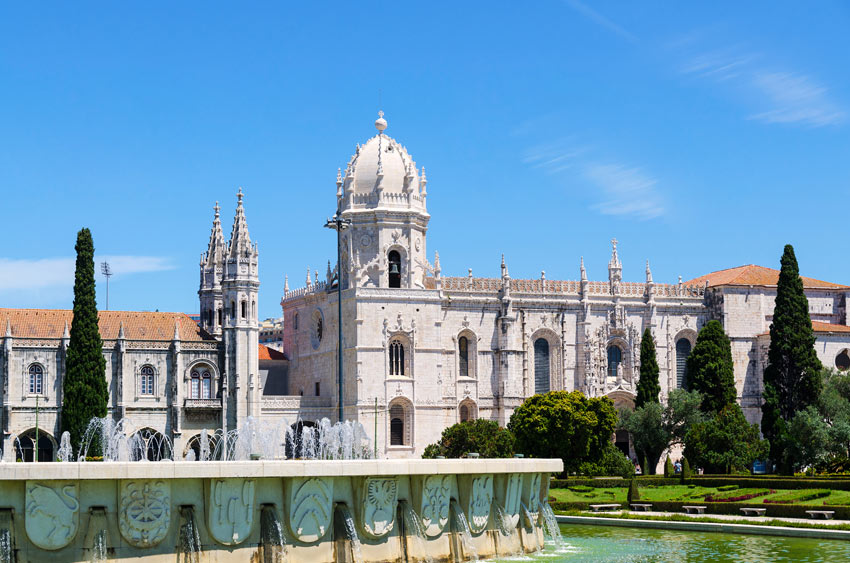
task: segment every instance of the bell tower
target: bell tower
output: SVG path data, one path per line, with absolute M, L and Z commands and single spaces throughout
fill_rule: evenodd
M 225 426 L 229 429 L 235 428 L 238 420 L 244 420 L 245 416 L 259 416 L 259 385 L 258 348 L 259 326 L 257 311 L 257 301 L 259 285 L 258 268 L 258 246 L 250 239 L 242 201 L 243 197 L 241 187 L 237 195 L 238 201 L 231 236 L 228 242 L 224 258 L 224 271 L 221 285 L 224 311 L 224 325 L 222 329 L 222 339 L 224 346 L 224 376 L 222 380 L 222 390 Z

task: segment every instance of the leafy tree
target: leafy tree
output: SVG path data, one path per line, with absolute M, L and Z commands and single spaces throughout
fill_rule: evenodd
M 698 392 L 677 389 L 670 392 L 666 406 L 662 407 L 659 403 L 651 402 L 632 411 L 624 408 L 620 413 L 620 426 L 631 434 L 635 450 L 646 474 L 653 474 L 663 452 L 672 445 L 681 444 L 688 429 L 694 424 L 704 419 L 704 415 L 698 410 L 702 399 Z
M 808 304 L 793 247 L 786 244 L 782 258 L 772 322 L 770 329 L 770 346 L 768 352 L 768 364 L 763 373 L 764 388 L 762 411 L 762 432 L 771 443 L 771 456 L 783 469 L 792 464 L 790 459 L 783 457 L 783 452 L 789 452 L 788 441 L 788 424 L 797 412 L 817 403 L 821 388 L 821 376 L 822 366 L 816 355 L 814 347 L 815 339 L 808 310 Z
M 635 472 L 635 468 L 632 462 L 613 444 L 609 442 L 604 450 L 600 460 L 597 462 L 584 462 L 579 466 L 578 473 L 592 477 L 603 476 L 617 476 L 625 478 L 630 478 L 634 476 Z
M 636 479 L 631 479 L 627 496 L 627 503 L 630 504 L 640 500 L 640 495 Z
M 683 462 L 682 471 L 681 477 L 683 481 L 692 477 L 692 471 L 688 459 L 684 458 Z
M 785 444 L 787 448 L 782 458 L 790 460 L 791 469 L 796 470 L 825 463 L 830 455 L 831 444 L 829 427 L 822 416 L 814 406 L 810 406 L 805 409 L 797 412 L 788 424 Z
M 687 360 L 687 385 L 689 389 L 699 391 L 703 396 L 701 410 L 710 413 L 718 412 L 728 405 L 735 403 L 737 395 L 735 386 L 734 371 L 730 342 L 720 322 L 716 320 L 711 320 L 703 326 L 699 333 L 693 350 Z
M 687 459 L 711 473 L 729 473 L 736 470 L 742 470 L 751 465 L 753 461 L 766 455 L 769 446 L 768 442 L 760 438 L 758 425 L 748 423 L 740 407 L 736 404 L 729 404 L 707 421 L 695 424 L 688 432 L 685 438 L 685 455 Z
M 523 402 L 512 414 L 508 427 L 515 437 L 516 450 L 529 456 L 540 457 L 563 458 L 566 473 L 575 472 L 584 461 L 598 462 L 611 442 L 611 436 L 617 425 L 617 414 L 609 398 L 588 398 L 580 392 L 553 391 L 534 395 Z
M 98 327 L 98 314 L 96 302 L 94 264 L 94 247 L 89 229 L 83 228 L 78 234 L 75 248 L 77 253 L 74 289 L 73 318 L 70 330 L 70 339 L 67 351 L 61 417 L 62 430 L 70 432 L 71 444 L 79 444 L 90 420 L 95 417 L 107 416 L 108 389 L 105 373 L 106 363 L 102 351 L 102 342 Z
M 667 478 L 673 477 L 675 474 L 675 469 L 669 455 L 666 458 L 664 469 L 664 476 Z
M 658 403 L 661 390 L 659 380 L 659 368 L 657 360 L 655 344 L 650 329 L 646 328 L 642 337 L 640 349 L 640 363 L 639 378 L 635 403 L 637 409 L 649 403 Z
M 459 458 L 470 452 L 477 452 L 483 458 L 505 458 L 512 457 L 514 453 L 514 438 L 510 431 L 499 426 L 498 422 L 482 419 L 472 420 L 455 424 L 443 430 L 439 443 L 429 445 L 423 454 L 423 458 L 435 458 L 439 455 L 449 458 Z

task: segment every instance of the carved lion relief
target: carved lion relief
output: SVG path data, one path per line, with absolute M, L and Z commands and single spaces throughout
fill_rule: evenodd
M 27 534 L 32 543 L 45 550 L 55 550 L 67 546 L 74 538 L 78 530 L 79 508 L 79 484 L 69 482 L 48 482 L 26 481 L 25 515 L 25 526 Z

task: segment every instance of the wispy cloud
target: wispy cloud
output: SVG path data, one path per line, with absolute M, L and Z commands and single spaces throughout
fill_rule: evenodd
M 597 156 L 592 146 L 582 146 L 570 141 L 562 141 L 557 143 L 537 146 L 527 151 L 522 159 L 527 165 L 545 170 L 549 174 L 558 175 L 571 174 L 570 182 L 581 180 L 592 184 L 595 199 L 590 207 L 603 214 L 631 217 L 641 220 L 648 220 L 662 216 L 665 211 L 664 199 L 658 185 L 658 180 L 640 167 Z
M 610 19 L 578 0 L 565 0 L 565 3 L 573 9 L 597 24 L 605 28 L 623 38 L 634 43 L 638 41 L 636 36 L 631 33 Z
M 723 83 L 763 108 L 749 115 L 747 118 L 771 124 L 796 124 L 813 127 L 820 127 L 843 122 L 847 114 L 831 97 L 827 88 L 808 75 L 779 68 L 769 63 L 762 54 L 737 46 L 719 49 L 711 49 L 689 55 L 679 67 L 682 73 L 691 74 L 718 84 Z M 681 41 L 675 48 L 682 47 Z
M 28 259 L 14 259 L 0 258 L 0 291 L 33 290 L 62 286 L 74 286 L 75 258 L 66 257 L 58 258 Z M 133 256 L 119 255 L 115 256 L 95 256 L 95 262 L 108 261 L 113 273 L 116 277 L 141 273 L 169 270 L 175 267 L 168 258 L 151 256 Z
M 750 118 L 770 123 L 801 123 L 816 127 L 840 123 L 847 115 L 829 99 L 826 87 L 819 85 L 808 76 L 785 72 L 757 72 L 753 77 L 753 84 L 761 90 L 773 109 L 751 115 Z
M 605 197 L 602 201 L 591 206 L 606 215 L 632 216 L 642 220 L 652 219 L 663 215 L 664 211 L 662 200 L 657 188 L 658 181 L 639 168 L 616 163 L 601 164 L 597 163 L 591 163 L 584 167 L 583 174 L 592 183 L 601 190 Z

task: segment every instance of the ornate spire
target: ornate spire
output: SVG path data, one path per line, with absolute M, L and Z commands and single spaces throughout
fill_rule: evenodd
M 387 121 L 383 118 L 384 114 L 383 110 L 378 112 L 379 118 L 375 122 L 375 126 L 378 131 L 378 150 L 377 173 L 379 177 L 383 177 L 382 156 L 382 148 L 383 132 L 387 127 Z
M 646 283 L 649 284 L 653 283 L 652 273 L 651 272 L 649 260 L 647 260 L 646 263 Z
M 306 272 L 306 283 L 307 287 L 312 287 L 311 270 L 309 266 L 308 265 Z
M 621 268 L 621 264 L 618 255 L 617 246 L 618 242 L 616 238 L 611 239 L 612 247 L 612 255 L 611 259 L 609 263 L 609 268 Z
M 220 208 L 217 200 L 214 207 L 215 214 L 214 220 L 208 245 L 208 249 L 205 256 L 205 261 L 207 265 L 212 265 L 221 263 L 225 252 L 225 245 L 220 218 Z
M 64 328 L 62 338 L 64 340 L 68 340 L 70 337 L 68 324 L 67 319 L 64 323 Z M 123 329 L 123 322 L 121 328 Z M 120 337 L 120 330 L 119 332 L 119 339 Z
M 619 294 L 620 288 L 620 283 L 622 280 L 622 266 L 618 257 L 617 246 L 618 242 L 615 237 L 612 241 L 612 256 L 609 265 L 609 279 L 610 289 L 612 294 Z
M 501 257 L 501 268 L 502 278 L 504 279 L 509 278 L 508 268 L 507 268 L 504 254 L 502 254 Z
M 12 336 L 12 332 L 10 320 L 7 316 L 6 322 L 5 337 L 7 337 L 7 338 Z
M 587 274 L 585 266 L 583 259 L 583 255 L 580 260 L 580 281 L 587 281 Z
M 242 256 L 246 256 L 254 250 L 250 238 L 246 220 L 242 201 L 243 197 L 241 186 L 237 194 L 238 201 L 230 240 L 228 245 L 229 255 L 232 258 Z
M 179 321 L 175 319 L 174 329 L 173 340 L 175 341 L 179 341 L 180 339 L 179 325 Z
M 288 280 L 288 275 L 285 275 L 284 292 L 285 296 L 290 290 Z
M 125 339 L 125 330 L 123 321 L 122 321 L 119 326 L 118 339 Z
M 441 270 L 439 254 L 436 250 L 435 252 L 435 257 L 434 270 L 435 276 L 438 280 L 439 279 L 441 275 Z

